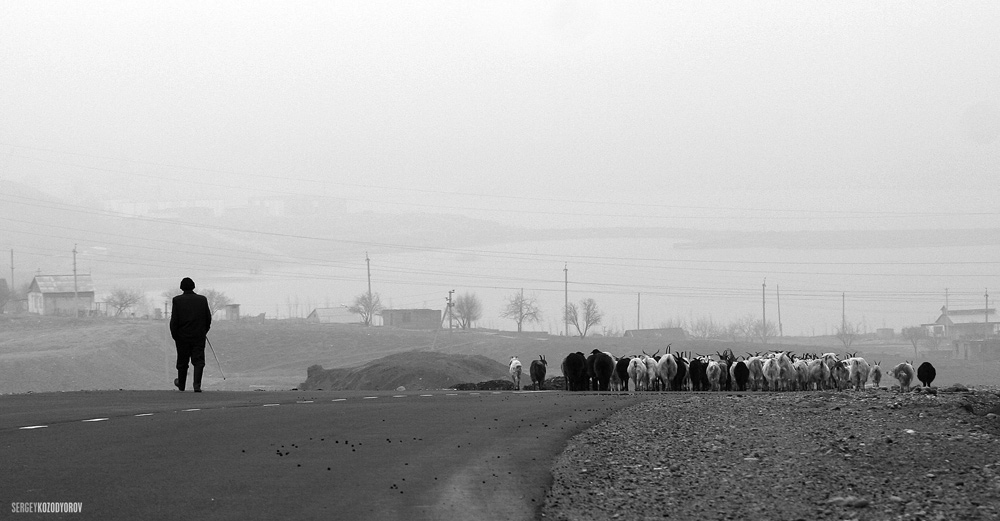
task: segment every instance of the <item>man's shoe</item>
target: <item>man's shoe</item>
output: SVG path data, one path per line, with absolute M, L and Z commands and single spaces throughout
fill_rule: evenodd
M 200 393 L 203 391 L 200 389 L 194 389 L 193 393 L 194 392 L 196 393 Z
M 177 387 L 179 391 L 184 391 L 184 386 L 183 386 L 178 378 L 176 378 L 175 377 L 174 382 L 175 387 Z

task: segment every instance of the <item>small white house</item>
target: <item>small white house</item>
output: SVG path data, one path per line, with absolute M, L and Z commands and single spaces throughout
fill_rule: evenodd
M 90 275 L 77 274 L 79 275 L 36 275 L 31 284 L 28 291 L 28 312 L 43 315 L 52 315 L 73 316 L 77 310 L 84 314 L 88 314 L 93 307 L 95 296 L 94 285 Z

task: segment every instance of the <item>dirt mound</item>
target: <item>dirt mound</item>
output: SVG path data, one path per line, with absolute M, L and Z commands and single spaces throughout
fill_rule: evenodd
M 318 364 L 308 368 L 306 381 L 298 387 L 303 390 L 384 390 L 402 387 L 411 390 L 451 388 L 460 382 L 478 382 L 504 379 L 507 375 L 507 368 L 495 360 L 479 355 L 464 355 L 419 351 L 412 351 L 386 356 L 356 368 L 327 370 Z

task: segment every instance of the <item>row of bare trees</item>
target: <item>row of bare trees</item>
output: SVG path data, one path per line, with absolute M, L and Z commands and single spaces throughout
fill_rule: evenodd
M 505 297 L 505 302 L 498 316 L 515 321 L 518 332 L 522 332 L 525 325 L 541 322 L 543 315 L 535 296 L 524 296 L 523 290 Z M 592 298 L 587 298 L 580 301 L 579 305 L 571 302 L 564 311 L 564 318 L 568 324 L 572 324 L 580 337 L 585 337 L 593 327 L 600 324 L 604 315 Z M 467 292 L 456 297 L 451 308 L 452 317 L 457 320 L 459 329 L 470 329 L 483 317 L 483 306 L 476 294 Z M 375 316 L 384 309 L 379 293 L 366 292 L 356 296 L 351 306 L 347 306 L 348 312 L 359 315 L 362 324 L 370 326 Z
M 133 288 L 115 287 L 105 299 L 108 309 L 108 313 L 116 317 L 129 314 L 137 311 L 141 313 L 152 307 L 145 293 L 139 289 Z M 230 298 L 223 292 L 212 289 L 206 289 L 198 292 L 207 298 L 210 309 L 214 313 L 232 303 Z M 165 300 L 169 300 L 183 292 L 179 289 L 163 291 L 161 295 Z

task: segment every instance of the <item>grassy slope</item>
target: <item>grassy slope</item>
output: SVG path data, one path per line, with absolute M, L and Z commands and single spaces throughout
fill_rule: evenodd
M 621 355 L 663 351 L 665 343 L 651 339 L 538 337 L 530 334 L 475 332 L 415 332 L 347 325 L 318 324 L 301 321 L 231 322 L 218 322 L 209 334 L 228 379 L 223 380 L 211 352 L 207 352 L 206 387 L 212 389 L 291 389 L 304 381 L 308 367 L 318 364 L 326 369 L 358 367 L 389 355 L 416 350 L 450 354 L 481 355 L 505 366 L 511 356 L 518 356 L 526 368 L 539 354 L 547 357 L 549 377 L 561 375 L 560 363 L 567 353 L 578 350 L 587 353 L 596 348 Z M 76 320 L 68 318 L 0 315 L 0 393 L 108 389 L 170 389 L 173 376 L 173 345 L 164 322 L 135 320 Z M 995 381 L 1000 365 L 996 362 L 983 363 L 934 360 L 941 384 L 960 382 L 977 386 Z M 760 344 L 751 344 L 687 341 L 673 343 L 673 350 L 709 354 L 730 347 L 737 355 L 764 350 Z M 863 355 L 882 360 L 884 369 L 904 359 L 914 360 L 909 345 L 863 345 L 855 348 Z M 804 338 L 799 344 L 781 344 L 794 352 L 844 352 L 829 341 Z

